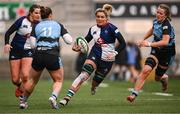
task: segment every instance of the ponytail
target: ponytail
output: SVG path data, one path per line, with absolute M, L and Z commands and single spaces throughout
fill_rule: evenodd
M 107 18 L 109 18 L 111 13 L 112 13 L 112 5 L 108 4 L 104 4 L 102 8 L 98 8 L 95 12 L 95 16 L 98 12 L 103 12 Z
M 108 4 L 104 4 L 102 9 L 106 11 L 108 16 L 109 17 L 112 12 L 112 5 Z

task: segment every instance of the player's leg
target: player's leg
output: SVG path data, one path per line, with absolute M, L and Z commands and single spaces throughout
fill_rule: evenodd
M 138 77 L 138 72 L 135 67 L 135 64 L 131 65 L 129 67 L 130 73 L 131 71 L 132 76 L 130 80 L 131 82 L 135 83 Z
M 9 54 L 9 60 L 10 68 L 12 83 L 17 87 L 15 91 L 15 96 L 18 97 L 22 94 L 22 91 L 20 87 L 21 85 L 21 77 L 20 79 L 21 71 L 20 73 L 21 66 L 21 62 L 22 54 L 24 54 L 20 51 L 15 50 L 12 48 Z
M 153 69 L 156 65 L 158 61 L 156 57 L 155 56 L 151 56 L 147 58 L 145 62 L 145 64 L 140 74 L 139 75 L 139 76 L 135 84 L 134 90 L 132 91 L 131 95 L 127 97 L 127 100 L 131 102 L 134 101 L 134 100 L 138 95 L 139 92 L 142 88 L 144 84 L 146 79 L 149 75 Z
M 68 102 L 80 88 L 81 84 L 87 80 L 93 72 L 96 67 L 96 64 L 91 60 L 86 60 L 83 66 L 82 71 L 79 75 L 73 82 L 66 95 L 63 100 L 60 101 L 61 106 L 62 105 L 66 105 Z
M 96 69 L 95 74 L 92 81 L 91 93 L 93 96 L 96 92 L 96 89 L 99 85 L 104 79 L 110 71 L 112 67 L 113 63 L 114 62 L 110 62 L 100 61 L 98 63 L 97 71 Z
M 21 91 L 24 91 L 24 86 L 23 88 L 24 82 L 25 84 L 28 80 L 30 73 L 31 66 L 32 62 L 32 57 L 24 57 L 26 58 L 22 58 L 21 61 L 21 76 L 20 74 L 22 82 L 22 83 L 20 87 Z
M 104 75 L 101 73 L 97 71 L 96 71 L 92 81 L 91 92 L 92 95 L 95 95 L 96 91 L 96 90 L 99 85 L 104 79 L 106 75 Z
M 33 92 L 34 88 L 38 82 L 41 74 L 43 70 L 37 71 L 36 70 L 32 68 L 30 72 L 30 74 L 29 78 L 23 85 L 24 90 L 23 95 L 19 97 L 20 102 L 19 107 L 22 109 L 26 109 L 28 106 L 27 102 L 28 98 L 31 94 Z
M 167 90 L 168 86 L 168 76 L 169 75 L 165 74 L 168 68 L 167 66 L 162 66 L 159 64 L 156 69 L 155 76 L 155 80 L 161 82 L 162 86 L 162 91 L 166 92 L 165 91 Z
M 163 90 L 161 91 L 166 92 L 168 88 L 168 76 L 169 75 L 165 74 L 161 77 L 162 89 Z
M 11 75 L 12 83 L 17 87 L 15 91 L 15 96 L 18 97 L 20 96 L 22 92 L 20 88 L 21 84 L 20 71 L 21 64 L 21 60 L 19 59 L 15 60 L 10 60 L 9 64 L 10 62 L 10 69 Z
M 64 71 L 63 67 L 60 68 L 60 69 L 53 71 L 49 71 L 50 74 L 53 80 L 53 85 L 51 97 L 50 96 L 49 100 L 53 109 L 58 109 L 59 107 L 57 101 L 58 96 L 61 90 L 63 81 Z
M 168 87 L 168 76 L 169 75 L 165 74 L 173 60 L 174 60 L 174 54 L 172 57 L 171 53 L 164 53 L 166 54 L 161 54 L 160 57 L 158 66 L 157 66 L 155 74 L 157 74 L 155 76 L 155 80 L 161 82 L 162 86 L 162 91 L 165 92 L 167 91 Z
M 44 67 L 44 62 L 42 60 L 44 57 L 42 55 L 38 55 L 37 53 L 33 59 L 32 64 L 32 68 L 31 68 L 28 80 L 23 83 L 23 86 L 24 90 L 23 95 L 19 97 L 20 101 L 20 108 L 24 109 L 27 108 L 27 100 L 29 96 L 30 96 L 33 91 L 35 86 L 38 82 L 41 74 L 45 66 Z
M 62 87 L 63 79 L 64 75 L 64 71 L 62 61 L 60 57 L 58 56 L 56 56 L 48 54 L 47 55 L 43 55 L 45 56 L 44 60 L 44 64 L 46 68 L 50 74 L 51 77 L 53 81 L 53 84 L 51 96 L 49 97 L 49 101 L 51 105 L 52 108 L 54 109 L 58 109 L 59 107 L 57 101 L 58 96 Z M 49 61 L 50 60 L 52 61 Z

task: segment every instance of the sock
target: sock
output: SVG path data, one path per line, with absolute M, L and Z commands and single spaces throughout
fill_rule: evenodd
M 27 102 L 27 97 L 25 96 L 21 96 L 19 97 L 20 101 Z
M 139 92 L 135 90 L 133 90 L 132 93 L 133 96 L 134 94 L 137 98 Z
M 69 89 L 66 96 L 71 97 L 69 98 L 74 97 L 72 96 L 76 93 L 70 89 Z
M 53 91 L 51 96 L 57 100 L 58 94 L 59 93 L 54 92 Z

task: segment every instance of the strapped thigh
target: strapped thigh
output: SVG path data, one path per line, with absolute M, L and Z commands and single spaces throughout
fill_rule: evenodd
M 101 74 L 101 73 L 96 71 L 95 74 L 95 76 L 93 78 L 94 81 L 98 83 L 101 83 L 104 79 L 106 75 Z
M 154 56 L 152 55 L 146 59 L 145 64 L 146 65 L 152 66 L 150 67 L 153 69 L 155 67 L 158 62 L 157 58 Z
M 164 75 L 168 68 L 168 66 L 164 66 L 158 65 L 155 72 L 156 76 L 162 77 Z
M 84 71 L 88 73 L 90 76 L 94 70 L 94 67 L 90 64 L 84 64 L 82 68 L 82 71 Z

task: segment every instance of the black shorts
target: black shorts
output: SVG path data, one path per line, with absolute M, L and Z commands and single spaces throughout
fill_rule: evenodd
M 44 69 L 45 67 L 46 69 L 51 71 L 56 70 L 63 66 L 62 63 L 61 58 L 58 56 L 53 55 L 45 53 L 35 53 L 33 57 L 32 66 L 35 70 L 39 71 Z
M 12 48 L 9 54 L 9 60 L 14 60 L 21 59 L 27 57 L 33 57 L 33 52 L 35 51 L 31 49 L 27 50 L 15 50 Z
M 104 61 L 97 57 L 96 54 L 91 51 L 91 52 L 88 57 L 88 59 L 92 60 L 93 62 L 94 60 L 94 64 L 95 63 L 97 67 L 96 71 L 100 73 L 105 76 L 109 73 L 112 67 L 113 63 L 113 61 Z
M 175 50 L 160 50 L 156 48 L 155 48 L 151 50 L 151 54 L 155 56 L 158 60 L 158 64 L 162 66 L 167 66 L 168 67 L 171 63 L 175 55 Z

